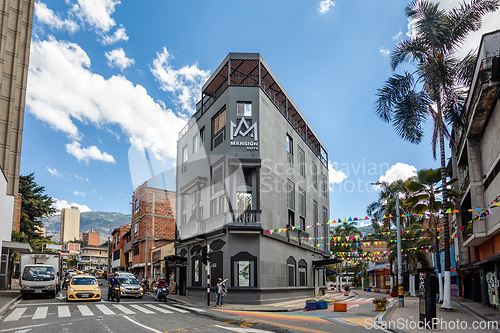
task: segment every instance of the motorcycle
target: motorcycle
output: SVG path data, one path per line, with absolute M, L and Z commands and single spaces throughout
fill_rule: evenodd
M 118 285 L 116 285 L 112 288 L 111 293 L 111 297 L 110 297 L 112 301 L 116 299 L 116 300 L 119 304 L 120 300 L 120 286 Z
M 158 301 L 160 301 L 165 300 L 163 301 L 167 302 L 167 296 L 169 293 L 168 286 L 163 286 L 158 288 L 160 288 L 160 291 L 158 295 Z

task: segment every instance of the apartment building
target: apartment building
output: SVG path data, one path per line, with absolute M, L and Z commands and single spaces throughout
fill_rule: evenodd
M 104 271 L 108 271 L 108 251 L 106 248 L 94 247 L 83 247 L 80 252 L 79 262 L 78 263 L 79 270 L 101 269 Z
M 203 262 L 204 249 L 211 252 L 211 276 L 213 285 L 218 277 L 227 278 L 229 290 L 227 301 L 251 304 L 260 304 L 280 299 L 292 299 L 320 293 L 325 287 L 325 265 L 329 247 L 327 222 L 329 215 L 328 156 L 325 147 L 304 116 L 261 56 L 256 53 L 230 53 L 203 86 L 201 99 L 194 114 L 180 133 L 177 145 L 177 256 L 187 263 L 176 272 L 179 284 L 186 285 L 186 295 L 206 297 L 206 273 Z M 264 231 L 280 228 L 284 231 L 276 233 Z
M 111 268 L 110 266 L 112 272 L 121 271 L 125 271 L 126 269 L 127 259 L 124 253 L 124 246 L 126 242 L 125 234 L 130 231 L 130 224 L 126 224 L 114 229 L 111 234 L 112 240 L 112 249 Z
M 80 212 L 78 207 L 74 206 L 70 208 L 63 208 L 61 211 L 60 239 L 60 242 L 63 243 L 79 239 L 80 235 Z
M 92 231 L 92 230 L 88 232 L 82 232 L 82 238 L 80 238 L 84 241 L 86 241 L 89 246 L 99 246 L 100 244 L 100 234 L 96 231 Z
M 455 258 L 458 263 L 458 275 L 457 279 L 464 297 L 491 307 L 499 307 L 498 290 L 500 270 L 500 209 L 493 205 L 499 200 L 500 190 L 500 106 L 500 29 L 482 36 L 473 79 L 465 105 L 466 118 L 464 128 L 454 128 L 453 133 L 455 142 L 452 146 L 452 166 L 453 176 L 459 177 L 455 189 L 461 194 L 457 203 L 461 210 L 454 224 L 457 235 L 455 248 L 462 250 L 456 251 Z

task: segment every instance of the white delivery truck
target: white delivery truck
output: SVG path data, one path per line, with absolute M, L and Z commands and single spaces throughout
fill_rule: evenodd
M 61 267 L 61 254 L 36 253 L 20 253 L 20 284 L 22 297 L 25 298 L 30 294 L 49 294 L 53 299 L 60 289 Z

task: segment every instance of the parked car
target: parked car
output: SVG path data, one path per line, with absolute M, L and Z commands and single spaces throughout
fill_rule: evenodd
M 96 278 L 90 275 L 74 275 L 71 279 L 67 288 L 67 292 L 66 301 L 85 300 L 90 300 L 101 301 L 101 290 Z
M 136 279 L 128 276 L 118 276 L 118 278 L 121 284 L 120 290 L 122 298 L 124 296 L 129 296 L 142 299 L 144 294 L 144 290 L 143 288 Z

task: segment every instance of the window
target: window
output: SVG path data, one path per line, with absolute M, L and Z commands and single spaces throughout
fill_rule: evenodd
M 305 178 L 305 154 L 303 149 L 299 147 L 298 148 L 298 156 L 299 170 L 299 174 L 303 177 Z
M 323 223 L 325 227 L 325 230 L 328 226 L 327 224 L 328 220 L 328 211 L 326 207 L 323 207 Z M 327 243 L 328 237 L 325 237 L 324 240 L 325 251 L 327 251 Z M 324 235 L 328 236 L 327 234 Z
M 286 137 L 286 147 L 288 155 L 288 161 L 289 165 L 293 165 L 293 140 L 290 135 L 287 134 Z
M 326 168 L 327 166 L 328 156 L 325 150 L 321 145 L 320 147 L 320 157 L 319 155 L 320 160 L 323 164 Z
M 312 178 L 312 184 L 315 190 L 319 189 L 318 188 L 318 181 L 317 170 L 317 166 L 316 164 L 312 164 L 311 176 Z
M 224 141 L 225 137 L 226 115 L 226 109 L 224 108 L 216 114 L 212 119 L 212 149 L 216 148 L 219 145 Z
M 242 172 L 237 172 L 238 178 L 238 185 L 245 185 L 249 187 L 253 186 L 252 185 L 252 169 L 248 168 L 242 168 Z
M 240 210 L 251 210 L 252 208 L 252 193 L 248 192 L 237 192 L 237 209 Z
M 138 230 L 139 224 L 138 222 L 134 224 L 134 237 L 137 237 L 138 235 Z
M 294 258 L 293 257 L 289 257 L 287 260 L 287 264 L 288 286 L 290 287 L 294 287 L 296 286 L 295 282 L 296 266 L 296 262 Z
M 302 228 L 302 230 L 305 230 L 305 226 L 306 224 L 305 220 L 306 214 L 306 194 L 304 190 L 299 187 L 299 203 L 298 201 L 299 206 L 298 208 L 300 217 L 299 218 L 299 224 Z
M 252 115 L 252 102 L 237 102 L 237 116 L 240 117 L 251 117 Z
M 120 241 L 120 235 L 119 233 L 116 237 L 116 244 L 119 245 Z
M 223 189 L 223 168 L 222 164 L 221 166 L 213 168 L 212 171 L 212 193 L 215 193 Z
M 195 286 L 201 286 L 201 282 L 202 276 L 201 277 L 202 270 L 201 272 L 202 267 L 201 263 L 200 256 L 194 256 L 192 260 L 192 285 Z
M 136 214 L 139 210 L 139 199 L 138 197 L 135 201 L 135 212 Z
M 197 135 L 196 134 L 193 138 L 193 153 L 194 153 L 198 150 L 199 146 L 199 136 Z
M 211 216 L 215 216 L 217 213 L 217 198 L 211 200 Z
M 295 210 L 295 187 L 294 183 L 290 180 L 288 180 L 287 200 L 289 210 L 290 209 Z
M 295 226 L 295 218 L 294 211 L 293 211 L 289 209 L 288 212 L 288 225 L 291 226 Z
M 328 196 L 328 187 L 327 178 L 325 174 L 322 174 L 322 184 L 321 184 L 323 196 L 326 197 Z
M 222 213 L 226 212 L 226 204 L 225 195 L 221 195 L 219 198 L 219 214 Z
M 188 152 L 188 146 L 187 144 L 183 147 L 182 154 L 182 171 L 183 173 L 186 172 L 187 168 Z
M 304 259 L 300 260 L 298 264 L 299 280 L 299 286 L 307 286 L 307 264 Z
M 200 139 L 199 141 L 200 147 L 203 146 L 204 146 L 205 140 L 205 127 L 202 127 L 200 130 Z
M 318 204 L 316 200 L 313 200 L 313 225 L 317 225 L 319 224 L 319 220 Z M 318 227 L 314 227 L 314 243 L 315 247 L 317 245 L 318 231 Z
M 231 258 L 231 285 L 237 287 L 257 287 L 256 265 L 257 257 L 253 256 L 247 252 L 241 252 Z
M 117 250 L 113 252 L 113 260 L 117 260 L 120 259 L 120 250 Z
M 138 245 L 134 247 L 133 250 L 133 255 L 135 256 L 139 255 L 139 245 Z

